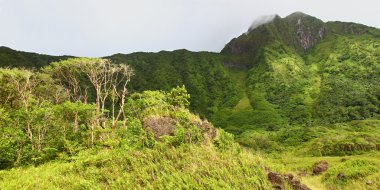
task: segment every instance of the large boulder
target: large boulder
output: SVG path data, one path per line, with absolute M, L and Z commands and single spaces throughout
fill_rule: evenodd
M 148 136 L 153 135 L 156 140 L 160 140 L 160 137 L 165 136 L 174 136 L 178 126 L 185 128 L 185 142 L 191 142 L 191 136 L 202 135 L 205 142 L 215 138 L 217 133 L 217 129 L 213 125 L 207 121 L 202 120 L 198 117 L 194 115 L 190 115 L 187 122 L 182 119 L 182 122 L 178 119 L 166 116 L 151 115 L 151 116 L 146 117 L 142 120 L 142 124 L 144 129 L 147 133 Z M 198 133 L 191 129 L 194 127 L 199 129 Z M 200 134 L 194 134 L 199 133 Z

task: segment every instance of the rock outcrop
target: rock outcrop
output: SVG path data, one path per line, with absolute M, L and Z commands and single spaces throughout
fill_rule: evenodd
M 324 160 L 319 162 L 318 162 L 314 164 L 313 169 L 313 174 L 316 175 L 322 174 L 324 172 L 329 168 L 328 162 Z

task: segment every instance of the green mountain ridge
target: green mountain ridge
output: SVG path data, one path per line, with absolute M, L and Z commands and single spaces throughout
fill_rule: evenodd
M 0 67 L 16 67 L 35 68 L 39 68 L 48 65 L 49 63 L 67 59 L 69 58 L 73 58 L 75 56 L 55 56 L 40 54 L 28 52 L 21 51 L 17 51 L 7 47 L 1 46 L 0 47 Z

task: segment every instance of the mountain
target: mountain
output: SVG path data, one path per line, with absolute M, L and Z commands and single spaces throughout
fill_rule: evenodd
M 233 40 L 223 49 L 222 53 L 240 57 L 234 64 L 246 64 L 249 69 L 246 83 L 247 90 L 253 107 L 257 109 L 270 110 L 274 107 L 275 111 L 292 124 L 308 123 L 308 117 L 312 120 L 331 123 L 368 118 L 379 114 L 379 90 L 378 86 L 379 66 L 379 30 L 361 25 L 352 23 L 330 22 L 324 23 L 320 20 L 302 13 L 294 13 L 282 19 L 277 17 L 271 22 L 263 25 Z
M 116 63 L 126 63 L 132 66 L 136 73 L 131 83 L 130 91 L 157 90 L 168 90 L 176 86 L 184 84 L 191 95 L 191 110 L 212 121 L 218 126 L 236 134 L 255 129 L 277 129 L 290 125 L 309 125 L 335 123 L 379 117 L 380 111 L 380 89 L 379 85 L 380 68 L 379 64 L 380 30 L 359 24 L 340 22 L 324 22 L 319 19 L 300 12 L 296 12 L 284 18 L 276 16 L 270 21 L 255 28 L 251 28 L 245 33 L 229 42 L 220 53 L 200 52 L 192 52 L 185 50 L 177 50 L 172 52 L 117 54 L 105 58 L 109 59 Z M 42 67 L 52 61 L 56 61 L 69 58 L 67 56 L 59 57 L 15 51 L 3 46 L 0 50 L 0 62 L 2 66 Z

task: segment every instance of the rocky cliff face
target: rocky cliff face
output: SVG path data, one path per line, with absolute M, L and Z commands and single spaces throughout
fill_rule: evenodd
M 296 12 L 284 18 L 280 18 L 279 16 L 275 16 L 272 21 L 266 23 L 256 27 L 255 29 L 251 30 L 237 38 L 231 40 L 222 51 L 222 53 L 232 54 L 257 53 L 256 50 L 274 41 L 278 41 L 293 47 L 301 53 L 313 47 L 321 40 L 325 37 L 327 33 L 326 24 L 322 21 L 314 17 L 298 12 Z
M 300 51 L 306 51 L 311 48 L 315 46 L 318 42 L 324 38 L 326 34 L 326 27 L 324 22 L 314 17 L 304 14 L 305 13 L 296 12 L 284 18 L 283 20 L 289 27 L 290 33 L 289 37 L 293 38 L 294 42 L 293 46 Z M 283 30 L 287 30 L 284 27 Z M 287 44 L 290 45 L 292 44 Z
M 326 30 L 324 26 L 319 27 L 318 34 L 319 35 L 314 34 L 310 27 L 302 23 L 302 18 L 299 18 L 296 25 L 296 33 L 298 42 L 302 49 L 307 50 L 313 47 L 325 36 L 326 32 Z

